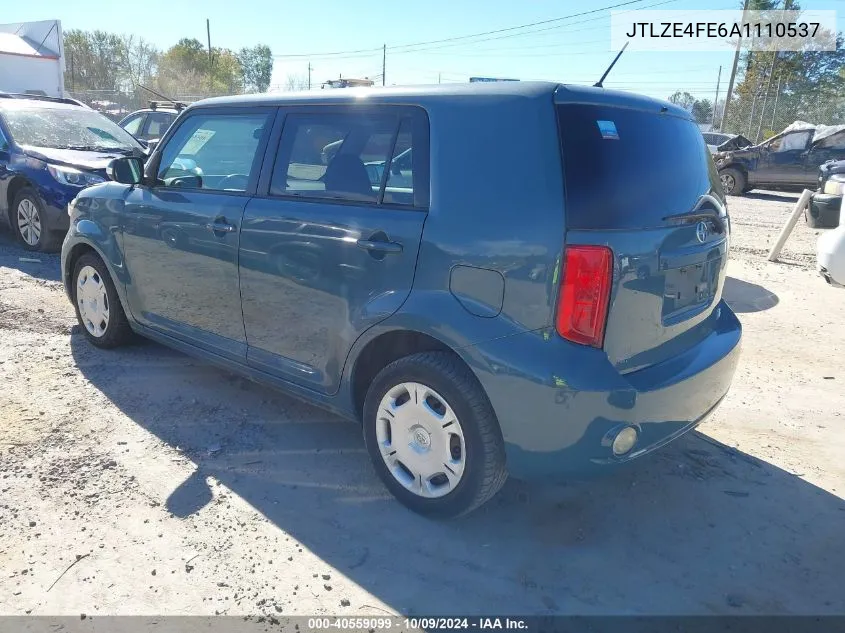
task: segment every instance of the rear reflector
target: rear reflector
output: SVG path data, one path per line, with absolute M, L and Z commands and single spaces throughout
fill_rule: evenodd
M 612 252 L 608 247 L 575 245 L 566 247 L 564 254 L 563 275 L 558 300 L 556 326 L 557 332 L 564 338 L 573 342 L 600 348 L 603 344 L 612 279 Z

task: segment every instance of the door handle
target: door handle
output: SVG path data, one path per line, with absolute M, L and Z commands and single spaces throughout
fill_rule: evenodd
M 357 246 L 372 253 L 380 253 L 393 254 L 402 253 L 403 247 L 401 243 L 387 241 L 367 240 L 362 239 L 357 241 Z
M 236 227 L 228 223 L 214 222 L 206 225 L 206 227 L 213 232 L 217 233 L 221 232 L 226 233 L 235 231 Z

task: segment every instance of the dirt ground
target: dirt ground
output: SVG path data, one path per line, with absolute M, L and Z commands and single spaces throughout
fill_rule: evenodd
M 799 223 L 779 264 L 764 259 L 798 195 L 764 191 L 731 201 L 734 237 L 726 296 L 744 324 L 743 356 L 731 393 L 711 421 L 663 450 L 607 477 L 547 489 L 511 481 L 492 503 L 463 521 L 431 522 L 405 510 L 388 496 L 370 466 L 356 425 L 150 342 L 107 353 L 86 344 L 59 283 L 58 257 L 29 255 L 0 234 L 0 614 L 343 614 L 347 615 L 488 613 L 535 614 L 845 614 L 842 580 L 845 567 L 845 436 L 841 431 L 845 406 L 845 291 L 828 288 L 813 269 L 816 232 Z

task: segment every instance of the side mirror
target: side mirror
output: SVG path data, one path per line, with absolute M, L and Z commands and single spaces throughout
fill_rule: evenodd
M 160 139 L 149 139 L 146 144 L 148 149 L 148 153 L 151 154 L 153 153 L 160 141 Z
M 112 160 L 106 168 L 106 173 L 109 179 L 115 182 L 131 185 L 136 185 L 141 183 L 143 179 L 144 168 L 144 164 L 140 158 L 130 156 L 126 157 L 122 157 Z

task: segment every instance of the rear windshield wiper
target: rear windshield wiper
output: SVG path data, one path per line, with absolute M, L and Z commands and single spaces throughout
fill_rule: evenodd
M 667 222 L 686 223 L 698 220 L 709 219 L 715 220 L 717 228 L 720 233 L 724 232 L 727 213 L 724 207 L 718 199 L 708 194 L 703 194 L 690 211 L 667 216 L 661 219 Z M 711 208 L 703 208 L 704 204 L 708 204 Z

